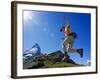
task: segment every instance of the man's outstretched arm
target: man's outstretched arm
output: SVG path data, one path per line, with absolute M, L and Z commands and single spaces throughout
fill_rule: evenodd
M 64 18 L 64 19 L 66 23 L 65 30 L 65 31 L 68 30 L 70 31 L 70 23 L 67 19 L 65 15 Z

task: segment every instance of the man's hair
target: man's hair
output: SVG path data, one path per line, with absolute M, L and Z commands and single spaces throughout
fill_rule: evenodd
M 60 28 L 60 32 L 64 31 L 62 30 L 65 29 L 65 26 L 62 26 L 61 30 Z

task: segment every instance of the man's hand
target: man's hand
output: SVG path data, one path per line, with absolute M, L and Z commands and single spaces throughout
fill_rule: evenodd
M 63 19 L 66 21 L 67 20 L 65 15 L 64 17 L 63 15 Z
M 66 16 L 63 16 L 64 20 L 66 20 Z
M 70 23 L 67 19 L 66 16 L 63 16 L 64 21 L 66 21 L 66 25 L 65 28 L 70 27 Z
M 70 23 L 66 17 L 67 16 L 63 16 L 64 21 L 66 21 L 66 24 L 70 24 Z

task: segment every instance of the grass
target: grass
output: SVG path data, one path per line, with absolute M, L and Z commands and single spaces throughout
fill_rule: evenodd
M 57 63 L 54 64 L 48 61 L 46 62 L 47 64 L 46 63 L 44 67 L 46 68 L 50 68 L 63 67 L 77 67 L 81 65 L 78 65 L 70 63 L 61 62 Z

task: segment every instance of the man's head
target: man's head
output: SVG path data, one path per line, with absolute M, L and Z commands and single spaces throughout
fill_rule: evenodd
M 65 26 L 62 26 L 61 30 L 60 28 L 60 32 L 64 32 L 65 30 Z

